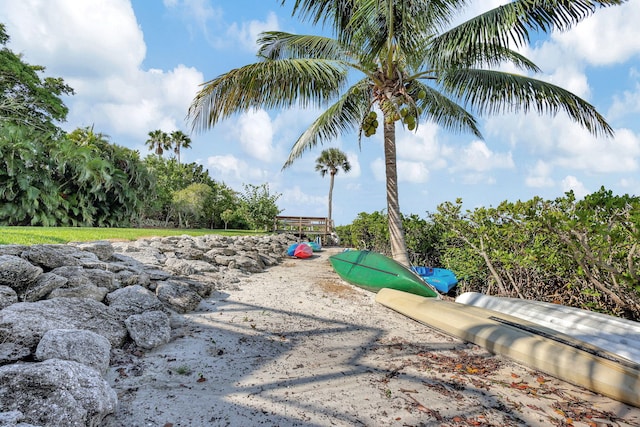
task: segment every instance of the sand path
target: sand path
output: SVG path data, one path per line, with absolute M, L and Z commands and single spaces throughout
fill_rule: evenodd
M 442 334 L 375 303 L 373 294 L 342 282 L 329 265 L 328 256 L 340 249 L 328 248 L 308 260 L 288 259 L 262 273 L 252 275 L 238 283 L 215 293 L 194 312 L 174 318 L 175 336 L 170 343 L 144 354 L 133 351 L 123 355 L 109 371 L 109 381 L 119 394 L 119 411 L 104 422 L 102 427 L 299 426 L 538 426 L 640 426 L 640 410 L 592 393 L 491 354 L 479 347 Z

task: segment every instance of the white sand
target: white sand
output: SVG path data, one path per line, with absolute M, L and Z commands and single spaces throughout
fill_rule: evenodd
M 598 395 L 491 354 L 479 347 L 442 334 L 375 303 L 375 294 L 346 284 L 334 273 L 327 257 L 341 249 L 329 248 L 306 260 L 291 259 L 215 294 L 201 304 L 198 311 L 177 318 L 175 338 L 169 343 L 146 354 L 135 352 L 123 355 L 109 373 L 109 379 L 119 396 L 119 412 L 105 421 L 103 427 L 289 426 L 532 426 L 567 425 L 570 421 L 576 426 L 640 426 L 640 410 Z

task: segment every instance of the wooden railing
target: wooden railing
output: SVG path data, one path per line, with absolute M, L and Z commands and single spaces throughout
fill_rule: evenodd
M 316 235 L 325 236 L 329 235 L 333 232 L 334 226 L 333 220 L 329 220 L 328 218 L 320 217 L 281 216 L 276 216 L 274 226 L 274 231 L 280 233 L 289 233 L 297 235 L 299 237 L 308 237 L 312 235 Z

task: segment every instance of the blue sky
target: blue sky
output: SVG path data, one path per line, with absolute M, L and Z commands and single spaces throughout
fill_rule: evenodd
M 632 1 L 622 6 L 602 10 L 569 32 L 542 37 L 521 51 L 544 71 L 536 76 L 571 90 L 596 106 L 616 131 L 615 139 L 596 139 L 564 116 L 508 115 L 481 118 L 482 141 L 470 135 L 454 135 L 430 123 L 422 123 L 416 133 L 398 130 L 399 195 L 402 213 L 423 216 L 444 202 L 462 198 L 465 208 L 496 205 L 503 201 L 527 200 L 537 195 L 551 200 L 572 189 L 580 197 L 604 186 L 618 194 L 638 195 L 640 150 L 640 35 L 640 2 Z M 275 30 L 314 34 L 320 31 L 291 18 L 290 5 L 280 6 L 280 0 L 82 0 L 0 0 L 0 17 L 11 38 L 10 49 L 23 54 L 27 62 L 47 67 L 46 75 L 62 77 L 77 93 L 64 101 L 70 110 L 65 129 L 89 126 L 109 136 L 112 142 L 148 153 L 145 144 L 148 132 L 154 129 L 191 131 L 184 115 L 200 84 L 229 70 L 255 61 L 255 40 L 260 31 Z M 255 111 L 230 118 L 206 133 L 192 135 L 193 148 L 182 153 L 182 161 L 203 163 L 213 178 L 241 191 L 244 184 L 269 184 L 271 192 L 282 194 L 278 202 L 285 215 L 326 216 L 329 179 L 314 171 L 315 160 L 324 148 L 336 147 L 347 153 L 353 169 L 347 174 L 339 173 L 335 183 L 333 213 L 336 224 L 349 224 L 359 213 L 386 210 L 386 200 L 381 132 L 358 145 L 357 135 L 350 134 L 306 153 L 290 169 L 280 170 L 293 143 L 319 111 L 292 109 L 281 111 Z M 464 14 L 474 15 L 506 1 L 478 0 Z

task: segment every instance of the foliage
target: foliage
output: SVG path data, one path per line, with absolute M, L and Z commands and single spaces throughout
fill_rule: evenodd
M 59 185 L 52 173 L 54 166 L 46 149 L 48 135 L 25 127 L 8 124 L 0 125 L 0 185 L 0 225 L 58 225 L 61 218 L 65 218 L 69 205 L 59 194 Z
M 127 226 L 136 220 L 145 203 L 145 199 L 153 192 L 152 182 L 146 168 L 140 159 L 138 152 L 109 142 L 105 135 L 94 132 L 92 127 L 74 129 L 59 145 L 51 147 L 51 157 L 56 166 L 53 170 L 56 181 L 60 183 L 60 196 L 68 202 L 69 207 L 64 224 L 79 226 Z
M 315 24 L 321 23 L 330 29 L 335 38 L 292 34 L 276 31 L 263 33 L 258 41 L 260 61 L 230 71 L 204 84 L 189 108 L 189 117 L 195 130 L 203 130 L 236 113 L 255 108 L 284 108 L 294 106 L 326 108 L 294 144 L 284 167 L 290 165 L 305 152 L 344 133 L 355 131 L 370 137 L 381 124 L 383 131 L 387 186 L 387 212 L 391 251 L 395 259 L 404 264 L 409 263 L 397 192 L 396 122 L 414 131 L 421 120 L 430 120 L 448 130 L 469 132 L 481 138 L 474 113 L 485 115 L 504 112 L 533 111 L 543 114 L 555 114 L 561 110 L 595 135 L 612 135 L 612 129 L 590 104 L 562 88 L 527 76 L 540 70 L 537 66 L 513 49 L 527 45 L 532 33 L 568 29 L 593 13 L 598 5 L 604 6 L 620 4 L 620 0 L 579 0 L 568 2 L 533 2 L 529 0 L 515 0 L 457 25 L 458 13 L 467 3 L 463 0 L 442 2 L 375 0 L 301 0 L 294 3 L 294 14 Z M 382 112 L 382 120 L 378 122 L 375 109 Z
M 242 202 L 242 210 L 251 228 L 255 230 L 269 230 L 275 222 L 275 218 L 281 212 L 276 203 L 281 194 L 270 194 L 269 187 L 266 183 L 259 186 L 248 184 L 244 185 L 245 192 L 240 195 Z
M 193 183 L 184 189 L 174 192 L 172 203 L 175 211 L 178 215 L 180 228 L 184 227 L 189 228 L 191 223 L 192 224 L 201 222 L 205 214 L 206 206 L 212 204 L 213 194 L 213 190 L 209 185 L 201 183 Z
M 162 156 L 165 150 L 171 149 L 171 140 L 169 135 L 165 132 L 159 129 L 148 132 L 148 138 L 146 141 L 147 148 L 152 151 L 157 155 Z
M 385 214 L 379 210 L 370 214 L 363 212 L 359 213 L 356 218 L 352 223 L 350 227 L 351 241 L 349 242 L 353 247 L 363 250 L 365 249 L 387 254 L 390 252 L 389 237 L 389 232 L 387 226 L 387 218 Z M 348 243 L 345 239 L 346 236 L 338 235 L 344 244 Z
M 146 196 L 150 193 L 151 185 L 147 172 L 139 160 L 137 152 L 108 143 L 103 135 L 94 133 L 91 128 L 79 129 L 54 139 L 46 134 L 7 124 L 0 126 L 0 161 L 4 164 L 0 176 L 4 184 L 0 191 L 0 225 L 10 225 L 79 226 L 128 226 L 131 220 L 136 218 Z
M 147 148 L 152 151 L 158 156 L 162 156 L 165 150 L 172 150 L 176 155 L 178 165 L 181 163 L 181 153 L 183 148 L 191 148 L 191 138 L 183 132 L 179 130 L 174 131 L 170 133 L 165 132 L 160 129 L 158 129 L 148 132 L 148 138 L 146 141 Z
M 0 74 L 0 125 L 10 124 L 29 128 L 46 133 L 60 134 L 60 130 L 54 123 L 66 120 L 68 110 L 60 98 L 63 95 L 71 95 L 75 92 L 60 78 L 47 77 L 41 79 L 40 74 L 45 71 L 45 67 L 30 65 L 23 61 L 22 56 L 14 53 L 6 47 L 9 37 L 6 33 L 4 24 L 0 24 Z
M 241 201 L 236 192 L 223 183 L 217 182 L 211 178 L 204 166 L 196 163 L 180 164 L 174 158 L 166 159 L 153 155 L 148 155 L 144 162 L 154 180 L 156 190 L 153 198 L 149 200 L 144 211 L 146 219 L 153 219 L 161 222 L 167 227 L 172 220 L 180 221 L 174 203 L 174 194 L 193 184 L 205 184 L 211 188 L 211 196 L 208 202 L 202 205 L 202 211 L 194 222 L 195 217 L 191 218 L 191 225 L 196 227 L 213 228 L 219 228 L 223 226 L 224 222 L 221 217 L 222 213 L 227 209 L 236 210 L 240 209 Z M 239 217 L 231 223 L 233 228 L 243 228 L 246 224 Z
M 432 218 L 443 232 L 444 245 L 440 259 L 453 270 L 461 280 L 460 291 L 477 291 L 486 293 L 535 299 L 613 313 L 634 319 L 640 319 L 640 282 L 637 275 L 640 259 L 637 252 L 639 223 L 640 197 L 616 196 L 603 188 L 577 202 L 572 192 L 553 201 L 547 201 L 537 198 L 524 202 L 503 202 L 496 208 L 479 208 L 462 213 L 461 202 L 441 204 Z

